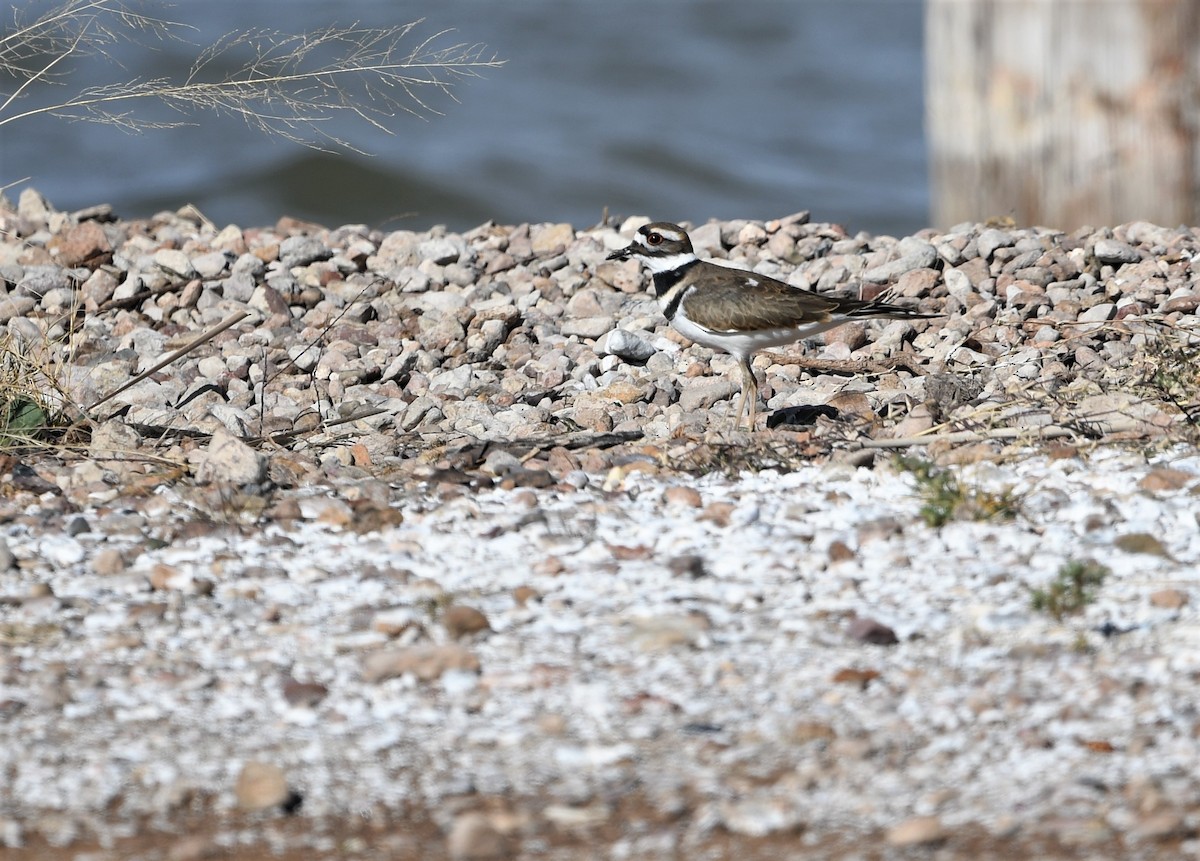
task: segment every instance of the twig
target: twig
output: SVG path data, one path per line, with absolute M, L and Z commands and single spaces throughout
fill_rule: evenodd
M 178 349 L 169 354 L 145 371 L 95 402 L 88 407 L 89 412 L 112 398 L 144 380 L 154 373 L 200 346 L 244 319 L 250 315 L 250 311 L 241 311 L 227 318 L 215 327 L 199 335 Z
M 804 356 L 788 356 L 779 364 L 795 364 L 803 370 L 855 376 L 866 374 L 881 374 L 901 367 L 918 376 L 924 376 L 929 370 L 921 365 L 919 357 L 911 354 L 902 353 L 881 360 L 861 359 L 835 360 Z
M 1012 439 L 1026 437 L 1038 439 L 1051 439 L 1076 436 L 1077 432 L 1070 429 L 1052 425 L 1035 428 L 999 428 L 981 431 L 965 431 L 904 437 L 889 439 L 874 439 L 858 441 L 857 445 L 862 448 L 877 449 L 915 447 L 939 442 L 952 444 L 1002 439 Z
M 286 441 L 308 434 L 313 435 L 324 432 L 339 425 L 350 423 L 386 412 L 383 408 L 368 407 L 349 416 L 328 421 L 309 431 L 304 431 L 292 429 L 271 434 L 250 437 L 244 440 L 247 444 L 255 444 L 267 442 L 279 445 Z

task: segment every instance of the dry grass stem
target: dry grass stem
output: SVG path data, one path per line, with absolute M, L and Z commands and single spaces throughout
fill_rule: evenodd
M 91 404 L 87 409 L 92 410 L 124 391 L 139 383 L 167 365 L 182 357 L 244 319 L 251 314 L 247 311 L 242 311 L 228 317 L 215 327 L 202 333 L 166 356 L 149 368 L 111 392 Z
M 99 54 L 119 66 L 112 49 L 119 43 L 147 39 L 178 39 L 183 25 L 139 13 L 121 0 L 70 0 L 28 23 L 17 9 L 15 29 L 0 39 L 0 72 L 17 83 L 13 90 L 0 96 L 0 125 L 42 114 L 99 122 L 134 131 L 194 124 L 190 119 L 148 119 L 133 112 L 138 101 L 154 100 L 185 116 L 199 110 L 240 117 L 252 127 L 315 148 L 363 152 L 341 133 L 347 113 L 380 130 L 391 133 L 390 123 L 399 112 L 423 117 L 439 113 L 424 93 L 429 89 L 452 99 L 454 85 L 504 63 L 480 44 L 444 43 L 450 31 L 437 32 L 408 49 L 405 45 L 420 21 L 390 27 L 332 26 L 311 33 L 289 34 L 267 29 L 231 32 L 200 52 L 182 83 L 164 78 L 123 80 L 84 87 L 71 97 L 9 112 L 39 84 L 59 83 L 69 72 L 66 61 Z

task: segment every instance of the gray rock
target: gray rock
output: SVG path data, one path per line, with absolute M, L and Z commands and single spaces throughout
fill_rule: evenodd
M 329 259 L 332 255 L 332 250 L 328 248 L 321 242 L 313 237 L 300 235 L 288 237 L 280 244 L 279 257 L 282 267 L 286 270 L 299 266 L 305 266 L 315 261 Z
M 695 251 L 700 257 L 724 256 L 725 247 L 722 241 L 722 231 L 720 222 L 710 222 L 695 228 L 688 233 Z
M 981 232 L 976 241 L 980 257 L 989 262 L 998 248 L 1012 246 L 1015 238 L 1009 233 L 992 227 Z
M 236 270 L 228 277 L 219 282 L 223 297 L 238 302 L 247 303 L 252 298 L 256 285 L 255 277 L 247 271 L 238 271 Z
M 38 299 L 32 296 L 13 294 L 0 298 L 0 323 L 6 323 L 11 320 L 23 318 L 37 307 Z
M 52 290 L 71 287 L 71 280 L 67 269 L 56 266 L 43 265 L 25 267 L 23 276 L 17 284 L 17 294 L 39 298 Z
M 1103 303 L 1094 306 L 1081 313 L 1078 318 L 1079 322 L 1087 323 L 1092 322 L 1104 322 L 1112 319 L 1116 312 L 1116 305 L 1112 303 Z
M 199 483 L 227 483 L 241 486 L 258 483 L 265 479 L 269 460 L 265 454 L 257 451 L 224 429 L 220 428 L 214 432 L 208 446 L 200 456 L 196 476 Z
M 417 253 L 419 257 L 438 265 L 445 265 L 458 262 L 465 246 L 448 238 L 438 238 L 421 242 L 417 247 Z
M 1103 264 L 1116 265 L 1140 261 L 1140 255 L 1136 249 L 1126 243 L 1111 239 L 1100 239 L 1094 245 L 1093 252 L 1097 260 Z
M 562 325 L 561 331 L 564 336 L 574 336 L 589 339 L 597 339 L 603 336 L 612 329 L 615 323 L 612 317 L 606 316 L 594 316 L 596 317 L 571 318 L 564 321 Z
M 196 271 L 186 253 L 176 249 L 164 249 L 157 250 L 153 256 L 154 266 L 171 276 L 186 280 L 196 277 Z
M 198 275 L 205 279 L 214 279 L 224 273 L 234 258 L 229 253 L 221 251 L 214 251 L 193 257 L 190 262 Z
M 683 386 L 679 400 L 680 407 L 686 412 L 709 409 L 717 402 L 730 398 L 737 390 L 737 386 L 725 377 L 716 376 L 687 381 Z
M 861 276 L 863 280 L 873 283 L 883 283 L 893 280 L 906 273 L 913 270 L 931 268 L 937 260 L 937 251 L 930 243 L 916 242 L 908 246 L 913 249 L 899 258 L 864 271 Z
M 603 353 L 613 355 L 627 362 L 640 363 L 647 361 L 656 349 L 646 340 L 624 329 L 612 329 L 605 338 L 599 350 Z

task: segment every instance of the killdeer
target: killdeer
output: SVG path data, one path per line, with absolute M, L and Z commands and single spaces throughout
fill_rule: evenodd
M 756 416 L 758 387 L 751 363 L 754 354 L 763 349 L 791 344 L 858 318 L 919 319 L 933 316 L 888 303 L 825 296 L 746 270 L 734 269 L 698 259 L 686 231 L 675 223 L 655 222 L 640 227 L 629 246 L 607 256 L 609 260 L 638 259 L 653 275 L 653 290 L 668 321 L 681 333 L 694 342 L 729 353 L 737 359 L 742 372 L 741 394 L 734 425 L 739 427 L 749 399 L 749 429 L 753 429 Z

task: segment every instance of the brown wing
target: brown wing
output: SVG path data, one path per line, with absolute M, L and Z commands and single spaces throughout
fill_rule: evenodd
M 919 317 L 924 315 L 899 306 L 823 295 L 796 287 L 755 273 L 724 269 L 718 277 L 702 279 L 695 285 L 699 288 L 685 300 L 691 316 L 701 316 L 713 330 L 735 330 L 752 331 L 796 327 L 825 322 L 835 317 Z M 730 270 L 744 277 L 735 280 L 728 278 Z

